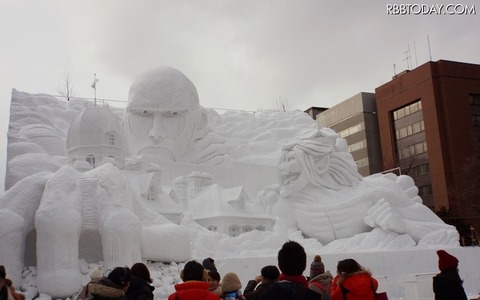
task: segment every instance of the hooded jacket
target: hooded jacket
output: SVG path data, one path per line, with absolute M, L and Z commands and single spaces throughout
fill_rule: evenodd
M 372 277 L 370 272 L 366 271 L 361 271 L 343 276 L 337 275 L 333 280 L 331 286 L 331 290 L 330 295 L 332 300 L 343 300 L 342 287 L 344 288 L 345 298 L 347 300 L 375 300 L 375 292 L 378 287 L 378 281 Z
M 105 277 L 100 280 L 96 282 L 90 282 L 87 286 L 87 297 L 91 297 L 95 300 L 113 300 L 111 299 L 120 300 L 126 300 L 125 293 L 122 288 L 121 288 L 109 279 Z
M 332 274 L 328 271 L 326 272 L 318 275 L 310 279 L 309 283 L 308 284 L 308 288 L 322 295 L 322 300 L 329 298 L 330 290 L 331 283 L 333 278 Z
M 208 292 L 209 286 L 208 282 L 196 281 L 188 281 L 183 283 L 174 285 L 176 292 L 172 294 L 168 297 L 168 300 L 218 300 L 219 298 L 217 295 L 209 291 Z

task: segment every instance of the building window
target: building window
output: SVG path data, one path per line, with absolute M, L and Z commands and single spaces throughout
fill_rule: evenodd
M 115 135 L 112 133 L 111 132 L 108 136 L 108 141 L 109 145 L 115 145 Z
M 421 197 L 423 197 L 428 196 L 432 194 L 432 186 L 430 185 L 426 185 L 418 187 L 419 189 L 418 195 Z
M 418 111 L 422 110 L 422 108 L 421 101 L 419 100 L 411 104 L 401 108 L 394 111 L 393 112 L 393 116 L 394 120 L 396 120 L 404 117 L 414 113 Z
M 237 225 L 230 225 L 229 228 L 229 235 L 233 237 L 235 237 L 239 235 L 240 233 L 240 227 Z
M 88 155 L 86 156 L 86 160 L 91 166 L 95 167 L 95 156 L 93 155 Z
M 364 126 L 363 123 L 359 123 L 359 124 L 353 126 L 341 131 L 341 132 L 338 133 L 341 138 L 344 138 L 348 136 L 353 135 L 353 134 L 361 131 L 364 130 Z
M 474 127 L 480 127 L 480 115 L 472 115 L 472 122 Z
M 213 232 L 217 232 L 217 226 L 213 225 L 211 225 L 207 226 L 207 228 L 208 230 Z
M 265 231 L 265 226 L 263 225 L 257 225 L 255 229 L 259 231 Z
M 413 167 L 409 170 L 408 174 L 414 177 L 422 176 L 430 173 L 429 166 L 429 164 L 427 163 L 425 164 L 421 164 Z M 402 170 L 402 172 L 406 174 L 407 173 L 407 169 Z
M 397 140 L 400 139 L 416 134 L 425 130 L 424 123 L 423 119 L 422 121 L 417 122 L 398 129 L 396 131 L 396 136 Z
M 243 228 L 243 232 L 249 232 L 253 230 L 253 226 L 249 225 L 245 225 Z
M 364 158 L 362 159 L 361 159 L 357 161 L 356 162 L 356 163 L 359 169 L 360 168 L 367 167 L 369 165 L 369 161 L 368 158 Z
M 152 201 L 156 200 L 156 194 L 155 190 L 153 186 L 151 186 L 148 193 L 147 194 L 146 198 L 148 199 L 146 200 L 150 200 Z
M 353 152 L 361 149 L 366 148 L 366 140 L 362 140 L 362 141 L 349 145 L 348 148 L 349 152 Z
M 425 141 L 419 143 L 402 148 L 399 152 L 400 159 L 404 159 L 409 157 L 421 154 L 427 152 L 427 144 Z
M 478 94 L 470 94 L 469 97 L 469 101 L 470 105 L 476 106 L 480 106 L 480 95 Z

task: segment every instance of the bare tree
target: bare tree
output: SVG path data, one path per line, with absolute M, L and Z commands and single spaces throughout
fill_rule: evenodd
M 67 101 L 69 101 L 74 95 L 73 85 L 71 82 L 68 71 L 65 75 L 63 83 L 59 86 L 58 92 L 61 97 Z
M 289 104 L 289 100 L 285 97 L 279 96 L 276 100 L 276 106 L 278 111 L 283 112 L 288 112 L 290 109 Z

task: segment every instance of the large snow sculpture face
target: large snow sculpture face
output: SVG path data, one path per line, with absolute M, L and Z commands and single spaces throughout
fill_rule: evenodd
M 155 157 L 165 157 L 178 162 L 188 150 L 194 140 L 201 138 L 205 135 L 207 119 L 203 108 L 199 106 L 198 94 L 194 85 L 184 74 L 177 70 L 169 67 L 162 67 L 145 73 L 137 78 L 130 88 L 128 103 L 124 122 L 128 140 L 128 146 L 132 155 L 141 155 Z
M 290 196 L 291 194 L 301 190 L 310 182 L 314 186 L 328 189 L 337 190 L 344 186 L 352 186 L 356 184 L 361 177 L 351 156 L 347 151 L 344 139 L 339 139 L 336 133 L 332 130 L 328 128 L 322 128 L 317 130 L 308 130 L 297 140 L 283 146 L 279 166 L 281 194 L 284 197 Z

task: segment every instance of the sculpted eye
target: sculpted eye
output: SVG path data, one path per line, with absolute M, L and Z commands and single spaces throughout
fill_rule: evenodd
M 132 110 L 130 111 L 133 115 L 134 114 L 138 116 L 143 117 L 150 116 L 151 114 L 151 112 L 147 110 Z

